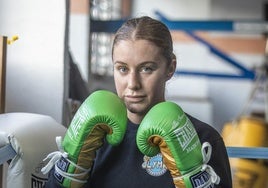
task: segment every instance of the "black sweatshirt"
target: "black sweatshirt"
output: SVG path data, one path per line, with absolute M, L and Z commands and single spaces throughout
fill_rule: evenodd
M 121 144 L 117 146 L 111 146 L 105 142 L 103 147 L 98 150 L 94 165 L 91 172 L 91 176 L 88 181 L 88 183 L 83 187 L 88 188 L 147 188 L 151 187 L 158 188 L 174 188 L 173 180 L 169 172 L 163 164 L 161 153 L 151 158 L 144 156 L 138 149 L 136 143 L 136 134 L 139 125 L 128 122 L 127 131 Z M 231 174 L 229 162 L 225 146 L 221 135 L 212 127 L 188 115 L 196 130 L 201 143 L 208 142 L 212 145 L 212 153 L 211 158 L 208 164 L 212 167 L 219 176 L 221 180 L 219 185 L 215 187 L 231 188 L 232 186 Z M 59 187 L 56 182 L 54 176 L 54 168 L 49 175 L 49 179 L 46 185 L 46 188 L 55 188 Z

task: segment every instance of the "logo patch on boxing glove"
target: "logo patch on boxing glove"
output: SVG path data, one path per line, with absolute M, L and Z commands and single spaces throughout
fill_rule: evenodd
M 142 168 L 144 168 L 148 174 L 150 174 L 152 176 L 160 176 L 164 174 L 167 170 L 166 166 L 164 164 L 162 159 L 162 155 L 160 153 L 152 157 L 144 156 L 143 160 L 145 161 L 142 164 Z
M 61 157 L 61 158 L 56 164 L 59 169 L 65 172 L 67 172 L 67 170 L 70 164 L 64 157 Z M 62 175 L 60 175 L 55 169 L 54 174 L 54 175 L 57 181 L 61 183 L 63 182 L 64 178 Z
M 211 184 L 210 177 L 210 176 L 207 171 L 202 171 L 190 177 L 191 185 L 192 183 L 193 188 L 197 187 L 201 187 L 214 188 L 214 184 Z

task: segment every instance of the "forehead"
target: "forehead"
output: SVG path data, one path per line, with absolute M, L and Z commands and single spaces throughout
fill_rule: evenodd
M 154 61 L 158 60 L 158 61 L 163 58 L 161 53 L 161 49 L 153 43 L 147 40 L 122 40 L 117 43 L 114 47 L 113 56 L 113 61 L 120 61 L 124 62 L 133 61 Z

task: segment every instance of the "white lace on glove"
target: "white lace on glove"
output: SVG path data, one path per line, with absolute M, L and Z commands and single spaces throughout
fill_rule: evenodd
M 47 156 L 43 161 L 50 159 L 50 160 L 45 167 L 42 168 L 41 171 L 43 174 L 47 174 L 55 165 L 55 171 L 65 178 L 81 183 L 85 183 L 88 181 L 75 178 L 81 176 L 82 176 L 90 172 L 91 169 L 86 169 L 82 167 L 79 166 L 68 159 L 68 153 L 67 153 L 63 150 L 62 143 L 62 137 L 58 136 L 60 137 L 56 137 L 56 141 L 59 151 L 56 151 L 49 154 Z M 65 158 L 68 162 L 74 166 L 84 172 L 77 174 L 73 174 L 66 172 L 62 171 L 56 164 L 61 158 L 61 157 Z
M 204 142 L 202 145 L 202 149 L 203 163 L 201 170 L 202 171 L 207 171 L 210 176 L 210 183 L 208 184 L 219 184 L 220 180 L 220 177 L 219 177 L 211 166 L 207 164 L 209 162 L 211 155 L 212 151 L 212 147 L 208 142 Z M 207 151 L 206 153 L 206 149 L 207 147 Z

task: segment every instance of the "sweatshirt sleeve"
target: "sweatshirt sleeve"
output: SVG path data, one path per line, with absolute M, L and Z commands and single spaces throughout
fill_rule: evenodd
M 232 188 L 232 182 L 230 166 L 226 148 L 222 138 L 220 137 L 214 142 L 210 143 L 212 146 L 212 153 L 211 158 L 209 162 L 209 165 L 211 165 L 220 178 L 220 183 L 218 187 L 228 188 Z

